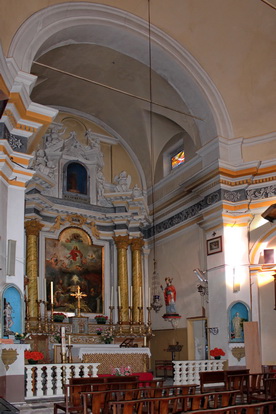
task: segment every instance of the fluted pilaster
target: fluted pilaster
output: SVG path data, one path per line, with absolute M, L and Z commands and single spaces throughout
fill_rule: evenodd
M 32 319 L 37 319 L 38 315 L 37 303 L 38 295 L 37 276 L 38 278 L 38 238 L 40 230 L 45 226 L 35 219 L 33 220 L 25 221 L 25 226 L 27 238 L 27 248 L 26 271 L 29 280 L 28 287 L 29 311 L 29 317 Z

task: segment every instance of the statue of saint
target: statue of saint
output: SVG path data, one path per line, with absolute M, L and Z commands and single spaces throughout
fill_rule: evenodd
M 167 277 L 165 280 L 166 286 L 164 290 L 162 284 L 161 287 L 162 291 L 163 289 L 165 302 L 166 308 L 166 314 L 177 314 L 175 306 L 176 298 L 176 290 L 174 286 L 172 284 L 172 278 Z
M 233 316 L 232 322 L 234 333 L 234 338 L 237 339 L 241 339 L 242 337 L 242 318 L 240 317 L 238 312 L 237 311 L 234 317 Z

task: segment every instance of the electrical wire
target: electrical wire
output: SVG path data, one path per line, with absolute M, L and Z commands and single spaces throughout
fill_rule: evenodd
M 276 6 L 269 2 L 270 1 L 265 0 L 261 0 L 261 1 L 269 6 L 275 10 L 276 10 Z
M 35 61 L 32 63 L 45 68 L 46 68 L 65 75 L 99 86 L 130 97 L 137 99 L 168 110 L 184 115 L 188 117 L 202 121 L 204 121 L 205 120 L 199 117 L 168 106 L 153 102 L 149 99 L 131 93 L 99 82 L 86 78 L 85 77 L 68 72 L 40 62 Z

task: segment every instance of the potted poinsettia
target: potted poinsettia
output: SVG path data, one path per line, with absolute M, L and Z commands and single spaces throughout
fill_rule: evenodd
M 225 352 L 220 348 L 215 348 L 211 350 L 210 353 L 211 356 L 215 358 L 213 359 L 220 359 L 222 358 L 220 357 L 225 355 Z
M 64 313 L 60 312 L 54 312 L 53 314 L 53 318 L 54 322 L 63 322 L 63 321 L 66 317 L 66 315 Z
M 24 355 L 25 359 L 27 359 L 29 364 L 36 364 L 38 361 L 43 360 L 44 356 L 43 353 L 36 351 L 31 351 L 25 350 Z
M 95 319 L 98 325 L 99 324 L 106 324 L 106 322 L 108 319 L 108 317 L 104 315 L 97 315 L 96 314 Z

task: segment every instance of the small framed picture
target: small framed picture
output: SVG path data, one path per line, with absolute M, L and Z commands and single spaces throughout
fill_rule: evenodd
M 207 240 L 207 255 L 209 255 L 217 253 L 222 252 L 222 236 L 220 236 Z

